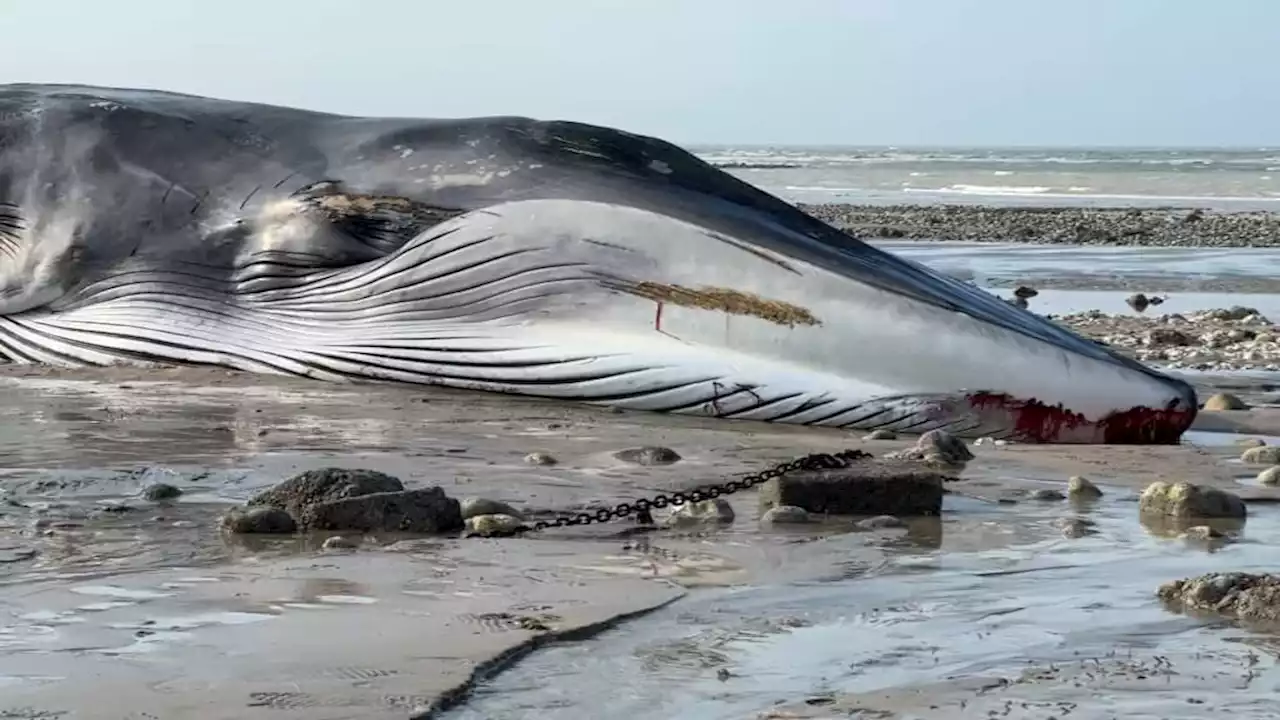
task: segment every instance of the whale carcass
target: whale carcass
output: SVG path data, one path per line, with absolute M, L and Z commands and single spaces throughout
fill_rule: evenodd
M 1008 438 L 1031 442 L 1174 443 L 1191 423 L 1198 403 L 1191 387 L 971 286 L 874 248 L 664 141 L 599 126 L 513 117 L 438 119 L 356 117 L 162 92 L 59 85 L 0 85 L 0 354 L 10 362 L 76 367 L 138 362 L 212 365 L 335 381 L 372 380 L 434 385 L 730 419 Z

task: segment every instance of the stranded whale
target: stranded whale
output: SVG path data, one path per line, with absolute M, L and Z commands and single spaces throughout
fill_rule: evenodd
M 152 91 L 53 85 L 0 85 L 0 354 L 10 362 L 76 366 L 137 362 L 193 363 L 332 380 L 383 380 L 510 393 L 645 410 L 857 429 L 946 430 L 959 435 L 1077 443 L 1173 443 L 1190 424 L 1198 406 L 1192 388 L 960 281 L 875 249 L 665 142 L 604 127 L 512 117 L 433 119 L 355 117 Z

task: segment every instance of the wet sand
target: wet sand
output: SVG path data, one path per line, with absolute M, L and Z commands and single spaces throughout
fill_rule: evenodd
M 0 375 L 0 718 L 448 718 L 470 720 L 551 716 L 566 720 L 624 713 L 633 719 L 787 717 L 949 717 L 1106 718 L 1144 712 L 1199 719 L 1227 706 L 1243 717 L 1264 717 L 1276 687 L 1274 636 L 1170 613 L 1154 597 L 1159 583 L 1208 570 L 1271 569 L 1280 535 L 1280 490 L 1257 485 L 1233 441 L 1245 435 L 1280 443 L 1280 383 L 1271 372 L 1186 371 L 1202 397 L 1228 389 L 1253 409 L 1202 414 L 1181 447 L 1058 447 L 980 444 L 959 482 L 950 483 L 941 518 L 904 518 L 903 527 L 858 528 L 853 517 L 798 527 L 761 528 L 754 492 L 729 497 L 738 519 L 726 527 L 635 533 L 627 521 L 500 540 L 370 535 L 354 551 L 323 551 L 324 534 L 299 538 L 232 538 L 215 531 L 224 509 L 301 470 L 335 466 L 381 470 L 417 487 L 439 484 L 449 495 L 498 499 L 530 512 L 578 511 L 748 472 L 811 452 L 857 447 L 882 455 L 911 441 L 867 441 L 836 431 L 626 413 L 488 395 L 379 385 L 341 386 L 197 368 L 75 371 L 9 367 Z M 895 249 L 1002 294 L 1025 281 L 1043 288 L 1030 310 L 1051 315 L 1098 309 L 1124 316 L 1106 332 L 1146 333 L 1159 316 L 1127 309 L 1123 298 L 1155 279 L 1179 288 L 1159 310 L 1179 314 L 1243 303 L 1280 318 L 1276 295 L 1238 293 L 1266 280 L 1263 260 L 1204 250 L 1128 255 L 1109 249 L 900 244 Z M 1227 528 L 1235 542 L 1196 542 L 1179 537 L 1181 527 L 1139 522 L 1135 497 L 1149 481 L 1185 479 L 1230 488 L 1251 500 L 1248 523 Z M 1062 490 L 1070 475 L 1090 476 L 1107 494 L 1096 504 L 1037 499 L 1037 490 Z M 619 461 L 614 451 L 644 445 L 671 446 L 684 458 L 671 466 L 643 467 Z M 173 483 L 185 492 L 175 502 L 149 503 L 140 492 L 153 482 Z M 538 467 L 523 460 L 530 451 L 551 453 L 559 464 Z M 1189 292 L 1194 283 L 1220 283 L 1226 293 Z
M 1 374 L 5 505 L 0 520 L 0 685 L 7 717 L 136 718 L 324 718 L 427 717 L 465 697 L 474 684 L 533 648 L 586 637 L 648 610 L 679 614 L 690 593 L 869 580 L 903 554 L 929 558 L 1004 551 L 1061 534 L 1049 521 L 1074 512 L 1067 505 L 1030 502 L 1029 490 L 1062 484 L 1073 473 L 1105 478 L 1111 506 L 1137 512 L 1122 499 L 1152 480 L 1190 478 L 1238 488 L 1225 448 L 1067 448 L 981 445 L 963 480 L 953 485 L 944 517 L 909 519 L 905 528 L 859 532 L 848 522 L 774 532 L 760 528 L 751 492 L 731 498 L 740 519 L 726 529 L 625 537 L 625 522 L 503 540 L 367 537 L 355 552 L 320 551 L 322 538 L 233 540 L 215 532 L 216 517 L 226 506 L 296 471 L 333 465 L 383 470 L 415 486 L 439 484 L 454 496 L 479 495 L 534 509 L 577 509 L 722 478 L 809 452 L 861 446 L 878 454 L 901 448 L 907 440 L 864 442 L 839 432 L 613 413 L 547 403 L 387 386 L 337 386 L 202 369 L 120 369 L 70 372 L 10 367 Z M 673 446 L 685 459 L 668 467 L 629 466 L 612 457 L 613 450 L 647 444 Z M 139 498 L 140 488 L 160 479 L 186 491 L 175 503 L 150 503 Z M 1280 412 L 1258 410 L 1232 419 L 1239 430 L 1280 428 Z M 524 454 L 549 451 L 561 464 L 548 467 L 526 465 Z M 112 697 L 119 711 L 103 712 L 102 698 Z M 1251 488 L 1260 499 L 1276 491 Z

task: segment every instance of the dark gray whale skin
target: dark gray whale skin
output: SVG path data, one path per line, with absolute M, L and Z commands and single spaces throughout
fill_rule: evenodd
M 0 86 L 0 351 L 8 360 L 73 366 L 146 361 L 200 363 L 337 380 L 381 380 L 454 386 L 660 411 L 865 429 L 929 430 L 1061 442 L 1175 442 L 1195 417 L 1197 401 L 1191 387 L 970 286 L 870 246 L 666 142 L 601 126 L 515 117 L 444 119 L 355 117 L 150 90 L 23 84 Z M 912 338 L 885 328 L 895 317 L 915 326 Z

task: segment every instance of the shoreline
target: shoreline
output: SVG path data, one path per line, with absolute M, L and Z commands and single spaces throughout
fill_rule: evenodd
M 1201 248 L 1259 248 L 1280 247 L 1280 213 L 1259 210 L 1231 211 L 1166 207 L 1161 208 L 1012 206 L 953 204 L 888 205 L 833 203 L 796 203 L 802 211 L 864 240 L 947 241 L 1002 243 Z

